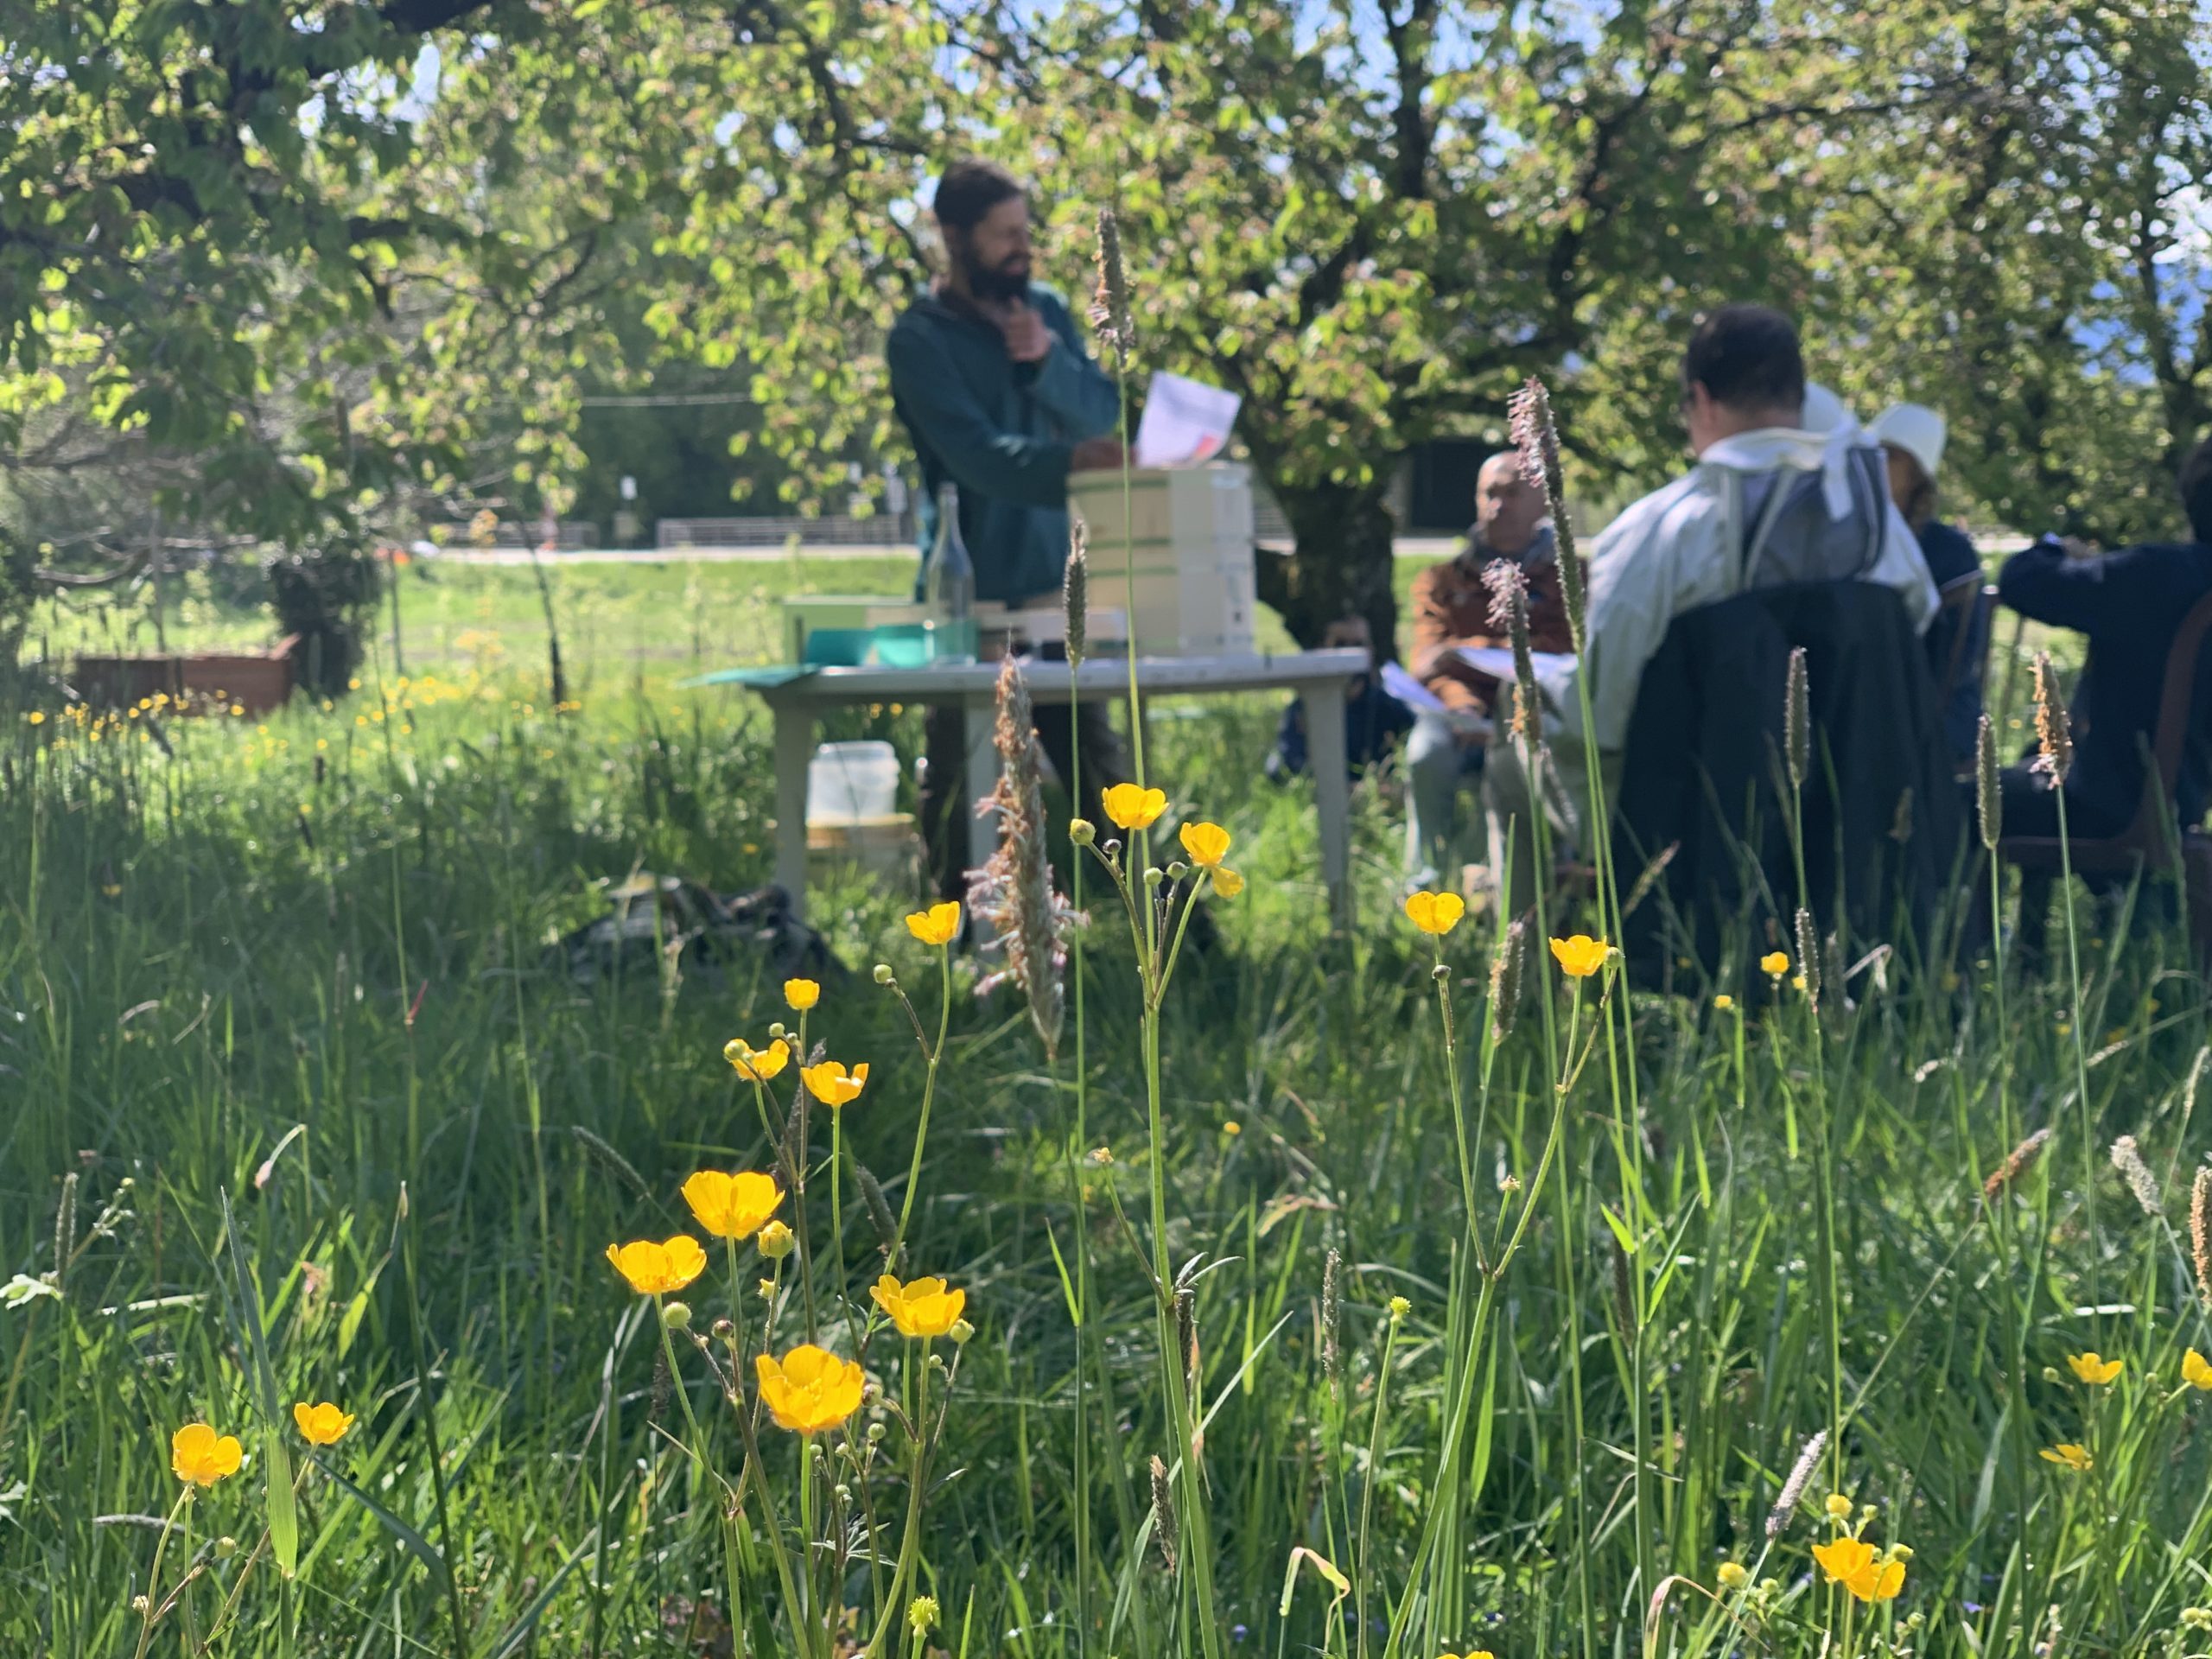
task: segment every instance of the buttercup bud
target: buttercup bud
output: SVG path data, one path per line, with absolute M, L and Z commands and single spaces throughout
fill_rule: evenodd
M 772 1261 L 779 1261 L 789 1255 L 795 1247 L 795 1236 L 787 1224 L 779 1220 L 772 1220 L 761 1229 L 757 1237 L 757 1249 L 763 1258 Z
M 764 1300 L 772 1301 L 776 1294 L 776 1286 L 773 1279 L 763 1277 L 758 1281 L 756 1286 L 757 1294 Z
M 1079 817 L 1071 821 L 1069 830 L 1071 842 L 1077 847 L 1087 848 L 1094 845 L 1096 839 L 1096 828 L 1090 821 Z
M 664 1304 L 662 1309 L 662 1319 L 664 1326 L 671 1331 L 681 1331 L 688 1328 L 691 1321 L 692 1313 L 689 1306 L 679 1300 L 673 1300 Z
M 947 1333 L 952 1342 L 957 1344 L 963 1344 L 974 1336 L 974 1328 L 971 1323 L 964 1319 L 958 1319 L 949 1328 Z
M 771 1024 L 768 1028 L 768 1034 L 771 1039 L 779 1040 L 785 1039 L 787 1034 L 787 1029 L 782 1022 L 777 1021 Z
M 214 1552 L 219 1560 L 230 1560 L 236 1553 L 238 1545 L 235 1537 L 226 1535 L 218 1538 L 215 1542 Z
M 873 976 L 875 983 L 880 986 L 889 986 L 894 983 L 893 971 L 888 963 L 878 963 L 873 969 Z
M 1166 873 L 1159 867 L 1147 867 L 1144 873 L 1143 879 L 1147 887 L 1157 887 L 1164 878 Z
M 724 1317 L 716 1319 L 710 1328 L 710 1334 L 715 1339 L 727 1343 L 735 1336 L 735 1326 L 729 1319 Z

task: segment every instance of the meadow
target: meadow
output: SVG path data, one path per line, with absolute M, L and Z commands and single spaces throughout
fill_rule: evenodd
M 579 987 L 545 947 L 639 868 L 741 891 L 768 875 L 766 723 L 731 693 L 677 689 L 697 668 L 773 656 L 776 594 L 897 585 L 895 565 L 563 569 L 555 577 L 575 706 L 550 706 L 528 572 L 447 567 L 403 580 L 399 672 L 388 636 L 352 696 L 254 720 L 5 711 L 0 779 L 0 1653 L 75 1656 L 1128 1655 L 2200 1655 L 2212 1652 L 2212 1308 L 2203 982 L 2155 899 L 2071 901 L 2042 963 L 1997 944 L 1930 964 L 1789 963 L 1753 995 L 1633 993 L 1603 957 L 1532 944 L 1498 976 L 1495 919 L 1398 904 L 1396 811 L 1376 781 L 1357 791 L 1357 926 L 1329 931 L 1306 789 L 1260 779 L 1277 710 L 1258 700 L 1163 709 L 1147 767 L 1179 820 L 1218 824 L 1240 883 L 1203 880 L 1220 851 L 1096 820 L 1098 849 L 1052 848 L 1089 914 L 1056 1053 L 1013 989 L 971 994 L 989 964 L 931 944 L 918 892 L 851 870 L 824 878 L 815 915 L 842 963 L 810 1007 L 760 975 L 656 969 Z M 1116 891 L 1104 842 L 1141 897 L 1145 859 L 1187 862 L 1220 937 L 1202 951 Z M 170 643 L 262 639 L 266 620 L 207 582 L 167 596 Z M 43 621 L 53 647 L 147 638 L 143 599 Z M 702 1170 L 770 1175 L 787 1239 L 731 1198 L 685 1183 Z M 915 711 L 880 709 L 840 732 L 918 741 Z M 195 1421 L 240 1445 L 172 1445 Z M 1585 912 L 1544 931 L 1602 932 Z

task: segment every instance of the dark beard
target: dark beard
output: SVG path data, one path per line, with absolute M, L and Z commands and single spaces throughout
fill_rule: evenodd
M 1018 275 L 998 268 L 984 267 L 963 258 L 963 271 L 969 291 L 977 299 L 987 302 L 1001 303 L 1026 298 L 1030 286 L 1029 274 L 1025 270 Z

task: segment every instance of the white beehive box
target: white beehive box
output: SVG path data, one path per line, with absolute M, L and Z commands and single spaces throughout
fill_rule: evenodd
M 1079 474 L 1071 480 L 1071 508 L 1087 525 L 1091 598 L 1103 605 L 1131 603 L 1129 626 L 1140 652 L 1154 656 L 1252 654 L 1255 648 L 1255 590 L 1253 501 L 1248 470 L 1240 465 L 1219 463 L 1205 467 L 1135 471 L 1125 483 L 1119 471 Z

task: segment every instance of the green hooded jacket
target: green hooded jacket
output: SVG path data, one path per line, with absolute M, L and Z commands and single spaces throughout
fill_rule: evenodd
M 1027 298 L 1054 339 L 1051 351 L 1037 364 L 1014 363 L 997 327 L 957 298 L 925 292 L 898 319 L 886 346 L 895 410 L 911 436 L 920 463 L 923 489 L 918 517 L 924 566 L 936 541 L 937 491 L 948 480 L 959 489 L 961 534 L 975 566 L 977 599 L 1012 604 L 1058 594 L 1070 543 L 1066 493 L 1073 445 L 1115 431 L 1120 415 L 1119 392 L 1081 344 L 1066 304 L 1047 289 L 1033 284 Z

